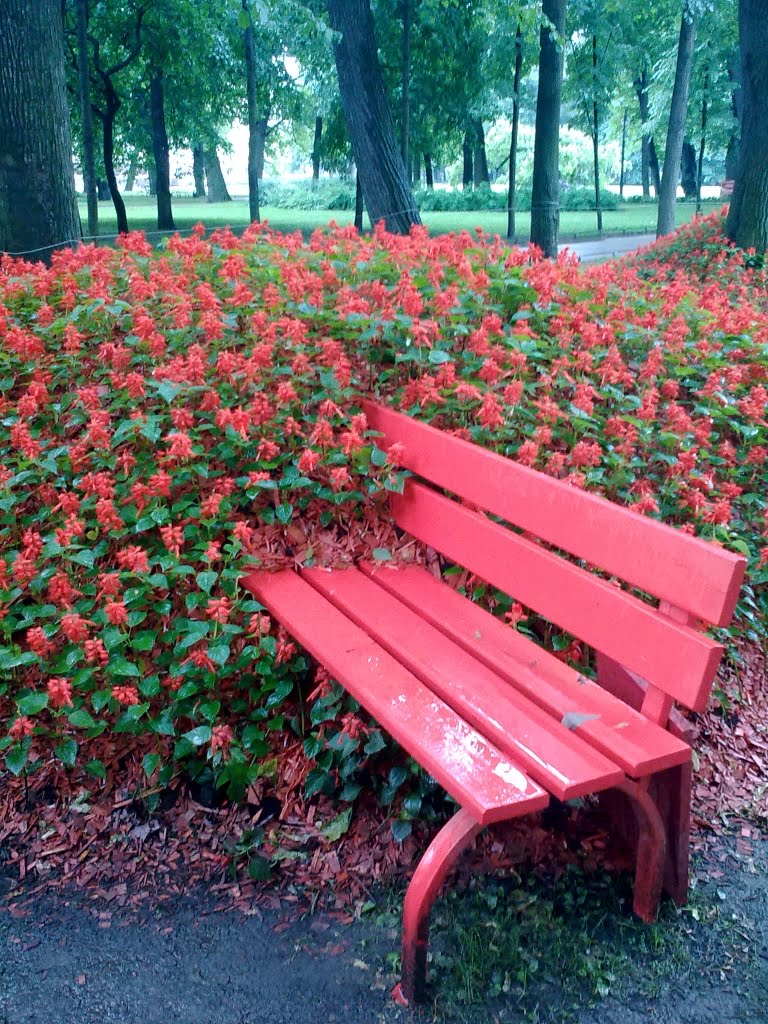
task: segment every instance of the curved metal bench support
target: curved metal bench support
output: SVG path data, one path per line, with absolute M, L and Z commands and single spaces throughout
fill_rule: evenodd
M 664 822 L 657 806 L 647 789 L 630 779 L 614 787 L 629 799 L 636 818 L 637 832 L 636 865 L 633 910 L 643 921 L 650 923 L 656 920 L 664 880 L 667 842 Z
M 446 876 L 461 854 L 484 827 L 467 810 L 462 807 L 436 835 L 418 865 L 406 893 L 403 912 L 402 967 L 401 981 L 392 994 L 398 1002 L 413 1004 L 423 997 L 426 985 L 430 911 Z

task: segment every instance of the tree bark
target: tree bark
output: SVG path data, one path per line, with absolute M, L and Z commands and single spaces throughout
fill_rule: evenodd
M 203 153 L 204 164 L 208 187 L 207 202 L 212 203 L 227 202 L 231 200 L 223 174 L 217 152 L 215 148 L 208 149 L 206 148 Z
M 131 156 L 124 190 L 127 192 L 132 192 L 135 185 L 135 180 L 138 169 L 138 160 L 135 153 Z
M 696 199 L 696 151 L 694 146 L 690 141 L 684 140 L 682 148 L 680 170 L 680 180 L 684 193 L 686 199 Z
M 74 181 L 69 114 L 66 95 L 62 11 L 60 0 L 4 0 L 0 5 L 0 250 L 28 254 L 28 259 L 49 261 L 54 249 L 72 245 L 81 234 Z
M 105 109 L 101 118 L 102 125 L 103 161 L 110 195 L 115 209 L 118 234 L 127 233 L 129 229 L 125 205 L 119 190 L 114 165 L 114 126 L 116 116 L 121 104 L 120 99 L 112 85 L 110 77 L 105 79 Z
M 543 24 L 540 34 L 539 77 L 535 129 L 533 179 L 530 241 L 541 248 L 547 257 L 553 258 L 557 256 L 559 223 L 559 137 L 563 65 L 562 42 L 565 30 L 566 0 L 543 0 L 543 13 L 554 26 L 555 38 L 550 27 Z
M 411 0 L 402 0 L 402 53 L 401 86 L 401 151 L 404 167 L 409 167 L 410 97 L 410 55 L 411 33 Z
M 151 72 L 150 87 L 150 112 L 151 116 L 153 153 L 156 176 L 158 230 L 175 230 L 171 203 L 169 146 L 165 123 L 163 73 L 161 69 L 156 68 Z
M 642 139 L 642 166 L 643 196 L 646 200 L 650 199 L 650 185 L 653 184 L 655 194 L 658 199 L 660 191 L 660 176 L 658 159 L 653 138 L 647 130 L 646 126 L 649 118 L 648 81 L 647 69 L 645 67 L 635 80 L 634 85 L 638 99 L 643 130 Z
M 657 238 L 674 231 L 675 223 L 675 209 L 678 175 L 683 146 L 688 95 L 693 57 L 696 30 L 694 18 L 688 15 L 687 6 L 684 2 L 679 37 L 675 77 L 671 102 L 657 220 Z
M 507 237 L 513 242 L 516 237 L 516 180 L 520 111 L 520 87 L 522 72 L 523 57 L 522 44 L 522 30 L 519 23 L 516 30 L 513 86 L 513 103 L 509 163 L 509 177 L 507 207 Z
M 369 0 L 327 0 L 331 26 L 337 34 L 334 50 L 343 109 L 370 221 L 375 225 L 383 219 L 388 230 L 400 234 L 408 233 L 411 225 L 421 223 L 408 180 L 405 164 L 398 146 L 379 61 Z
M 463 141 L 462 148 L 463 165 L 462 184 L 465 190 L 473 185 L 473 177 L 474 173 L 473 164 L 473 151 L 470 132 L 466 129 Z
M 257 108 L 255 50 L 254 43 L 254 32 L 251 16 L 249 0 L 242 0 L 242 8 L 249 18 L 244 33 L 244 38 L 249 139 L 247 171 L 249 195 L 249 215 L 252 222 L 260 222 L 257 124 L 259 118 Z
M 83 175 L 87 204 L 88 235 L 93 237 L 99 234 L 98 218 L 98 193 L 96 184 L 94 138 L 90 91 L 87 28 L 88 15 L 87 0 L 77 0 L 76 14 L 77 30 L 78 77 L 81 123 L 83 163 Z
M 768 94 L 768 0 L 739 0 L 739 28 L 743 97 L 740 156 L 726 228 L 727 235 L 740 247 L 764 253 L 768 247 L 768 118 L 766 114 L 766 98 Z
M 362 234 L 363 226 L 363 218 L 364 206 L 362 188 L 359 173 L 356 173 L 356 189 L 355 202 L 354 225 L 358 232 Z
M 206 192 L 204 148 L 201 143 L 197 143 L 193 147 L 192 153 L 193 159 L 194 198 L 206 198 Z
M 156 197 L 157 193 L 157 178 L 156 169 L 153 162 L 150 161 L 147 168 L 149 193 L 150 197 Z
M 434 177 L 431 153 L 424 153 L 425 179 L 426 188 L 432 190 L 434 187 Z
M 627 129 L 628 113 L 625 107 L 623 115 L 622 131 L 621 150 L 621 166 L 620 173 L 619 194 L 622 199 L 624 198 L 625 172 L 626 154 L 626 145 Z M 644 198 L 645 196 L 645 186 L 648 180 L 647 173 L 647 165 L 643 181 L 644 187 Z
M 323 125 L 323 118 L 318 115 L 315 119 L 315 125 L 312 156 L 312 175 L 313 189 L 316 183 L 319 179 L 321 158 L 321 148 Z
M 474 181 L 476 186 L 480 184 L 489 184 L 490 180 L 485 142 L 484 127 L 481 118 L 475 118 L 472 123 L 474 140 Z
M 259 182 L 263 179 L 264 174 L 266 143 L 268 131 L 268 117 L 263 116 L 258 119 L 256 130 L 256 171 Z
M 594 183 L 596 210 L 596 224 L 598 233 L 602 233 L 603 225 L 600 191 L 599 146 L 599 108 L 597 96 L 597 76 L 598 62 L 597 35 L 593 32 L 592 39 L 593 96 L 592 128 Z

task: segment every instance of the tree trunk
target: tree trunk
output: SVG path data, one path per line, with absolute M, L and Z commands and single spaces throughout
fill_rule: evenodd
M 328 0 L 331 28 L 339 35 L 333 44 L 343 109 L 370 221 L 374 226 L 382 219 L 390 232 L 406 234 L 412 225 L 421 223 L 408 181 L 405 164 L 398 146 L 379 61 L 369 0 Z
M 249 213 L 251 222 L 260 222 L 257 125 L 258 123 L 254 32 L 251 16 L 249 0 L 242 0 L 242 8 L 248 18 L 247 25 L 244 32 L 247 101 L 249 136 L 247 172 L 249 193 Z
M 520 86 L 522 71 L 523 56 L 522 45 L 522 30 L 519 23 L 516 31 L 513 88 L 513 104 L 509 162 L 509 168 L 507 234 L 508 239 L 515 242 L 516 234 L 516 177 L 520 111 Z
M 418 151 L 413 153 L 413 185 L 418 188 L 421 180 L 421 163 L 420 154 Z
M 312 155 L 312 177 L 313 189 L 316 183 L 319 179 L 321 158 L 321 146 L 323 126 L 323 118 L 320 116 L 316 116 L 315 123 L 314 137 Z
M 147 169 L 149 189 L 149 193 L 150 197 L 156 197 L 157 193 L 157 179 L 156 170 L 153 162 L 151 160 L 148 164 Z
M 594 184 L 596 208 L 596 224 L 598 233 L 602 233 L 603 227 L 603 222 L 600 193 L 599 146 L 599 107 L 597 97 L 597 76 L 598 62 L 597 35 L 593 32 L 592 39 L 593 96 L 592 138 L 593 150 Z
M 739 28 L 743 94 L 743 107 L 741 129 L 742 142 L 740 156 L 726 228 L 726 233 L 738 246 L 764 253 L 768 247 L 768 118 L 766 114 L 766 98 L 768 94 L 768 0 L 739 0 Z
M 125 192 L 132 192 L 135 185 L 135 180 L 138 169 L 138 160 L 135 153 L 131 156 L 125 184 Z
M 401 80 L 401 151 L 404 167 L 409 167 L 410 97 L 410 53 L 411 31 L 411 0 L 402 0 L 402 57 Z
M 680 170 L 680 177 L 681 183 L 684 193 L 686 199 L 696 199 L 696 151 L 694 146 L 690 141 L 684 140 L 682 148 Z
M 703 163 L 705 154 L 707 125 L 708 119 L 708 94 L 710 82 L 709 70 L 707 69 L 704 78 L 704 93 L 702 101 L 701 130 L 696 179 L 696 212 L 700 214 L 702 206 L 702 200 L 701 195 L 703 180 Z
M 97 177 L 97 197 L 98 201 L 106 201 L 110 199 L 111 195 L 108 181 Z
M 208 187 L 207 202 L 212 203 L 226 202 L 231 201 L 221 167 L 216 148 L 205 149 L 203 153 L 204 164 Z
M 3 0 L 0 8 L 0 250 L 27 254 L 29 259 L 49 261 L 54 249 L 74 244 L 81 234 L 74 181 L 69 115 L 66 92 L 62 12 L 60 0 Z
M 675 223 L 675 207 L 678 176 L 683 146 L 688 95 L 693 57 L 696 27 L 693 17 L 688 17 L 687 5 L 684 4 L 679 37 L 675 78 L 672 95 L 659 202 L 657 225 L 657 238 L 674 231 Z
M 194 198 L 206 198 L 205 166 L 204 151 L 202 143 L 198 143 L 193 146 L 192 154 L 193 160 Z
M 98 193 L 96 184 L 94 138 L 90 91 L 87 28 L 88 15 L 87 0 L 77 0 L 76 14 L 77 28 L 78 79 L 81 120 L 84 187 L 87 201 L 88 236 L 95 237 L 99 234 L 98 219 Z
M 462 147 L 463 165 L 462 183 L 464 190 L 473 185 L 473 177 L 474 173 L 473 166 L 473 151 L 470 133 L 467 129 L 464 136 Z
M 653 138 L 647 130 L 647 125 L 649 118 L 648 77 L 647 69 L 644 68 L 641 73 L 633 82 L 638 99 L 643 130 L 642 139 L 642 152 L 643 196 L 646 200 L 650 199 L 650 184 L 652 179 L 655 194 L 657 199 L 660 191 L 660 179 L 658 159 Z
M 431 153 L 424 153 L 425 179 L 426 188 L 432 190 L 434 187 L 434 177 Z
M 622 199 L 624 198 L 625 170 L 626 156 L 626 145 L 628 112 L 625 107 L 623 115 L 622 131 L 621 152 L 621 166 L 620 173 L 619 194 Z M 645 187 L 648 180 L 647 171 L 647 166 L 646 164 L 643 182 L 644 186 L 644 198 L 645 196 Z
M 263 178 L 264 174 L 266 143 L 268 131 L 268 117 L 263 116 L 257 121 L 256 140 L 256 172 L 260 182 Z
M 474 150 L 474 177 L 475 185 L 484 184 L 489 184 L 490 180 L 485 143 L 484 127 L 481 118 L 475 118 L 473 122 Z
M 360 177 L 359 173 L 356 173 L 356 187 L 355 202 L 354 225 L 358 232 L 362 234 L 363 226 L 363 217 L 364 207 L 363 196 Z
M 116 116 L 121 104 L 119 97 L 111 84 L 111 79 L 107 79 L 105 86 L 105 110 L 102 118 L 103 154 L 104 167 L 110 195 L 115 209 L 118 234 L 127 233 L 129 229 L 128 224 L 125 204 L 120 193 L 114 167 L 114 125 Z
M 557 256 L 559 223 L 559 136 L 563 67 L 563 55 L 562 42 L 565 30 L 566 0 L 543 0 L 543 13 L 554 26 L 556 37 L 548 26 L 542 26 L 540 36 L 539 78 L 536 114 L 530 240 L 541 248 L 547 257 L 553 258 Z
M 175 230 L 172 212 L 170 184 L 170 171 L 169 146 L 165 123 L 163 74 L 162 70 L 155 68 L 152 72 L 150 83 L 150 111 L 151 115 L 153 154 L 156 174 L 157 196 L 157 216 L 158 230 Z

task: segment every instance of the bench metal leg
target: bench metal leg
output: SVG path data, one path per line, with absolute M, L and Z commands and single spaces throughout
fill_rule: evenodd
M 667 850 L 662 889 L 680 906 L 686 904 L 688 892 L 690 847 L 690 812 L 692 777 L 692 765 L 688 763 L 656 774 L 651 781 L 650 791 L 665 826 Z
M 628 779 L 615 788 L 628 796 L 635 815 L 637 831 L 636 867 L 633 910 L 643 920 L 650 923 L 656 920 L 664 879 L 667 847 L 664 823 L 658 808 L 649 792 L 640 785 Z
M 429 913 L 447 874 L 462 853 L 483 828 L 467 810 L 461 808 L 435 837 L 422 858 L 412 878 L 405 897 L 403 915 L 402 958 L 402 974 L 400 983 L 392 993 L 397 1002 L 412 1004 L 419 1001 L 425 995 L 428 944 L 429 940 Z

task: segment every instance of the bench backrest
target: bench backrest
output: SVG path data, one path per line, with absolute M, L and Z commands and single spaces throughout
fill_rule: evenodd
M 506 522 L 660 600 L 657 608 L 527 537 L 504 527 L 418 481 L 408 481 L 404 495 L 392 498 L 393 515 L 402 528 L 635 673 L 670 697 L 697 711 L 705 708 L 723 648 L 694 628 L 703 619 L 707 624 L 726 625 L 734 614 L 747 560 L 714 544 L 696 538 L 368 400 L 362 404 L 371 428 L 384 434 L 380 447 L 398 442 L 405 448 L 400 463 L 421 479 L 501 518 Z

